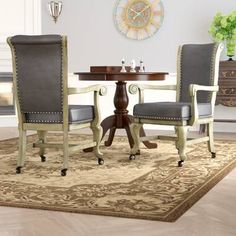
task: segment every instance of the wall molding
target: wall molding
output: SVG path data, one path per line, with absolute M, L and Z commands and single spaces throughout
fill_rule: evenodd
M 23 14 L 24 16 L 23 30 L 20 34 L 28 34 L 30 35 L 41 34 L 41 0 L 20 0 L 24 3 L 23 12 L 19 12 L 19 14 Z M 0 33 L 0 72 L 3 72 L 12 71 L 11 56 L 10 49 L 6 41 L 7 37 L 16 33 L 14 32 L 9 32 L 9 35 L 3 34 Z M 10 4 L 12 3 L 5 1 L 2 7 L 4 7 L 4 4 Z
M 7 27 L 5 31 L 8 33 L 1 33 L 5 30 L 1 28 L 0 36 L 0 72 L 11 72 L 12 70 L 12 65 L 11 54 L 10 49 L 6 41 L 7 37 L 11 35 L 18 34 L 27 34 L 32 35 L 41 34 L 41 0 L 16 0 L 18 1 L 22 1 L 23 6 L 22 11 L 18 12 L 17 16 L 13 15 L 9 17 L 19 17 L 19 15 L 23 16 L 24 20 L 22 26 L 22 22 L 19 21 L 19 28 L 23 28 L 22 32 L 7 32 Z M 0 119 L 0 127 L 6 127 L 17 126 L 17 116 L 15 115 L 13 116 L 1 116 Z M 11 4 L 12 6 L 12 2 L 4 1 L 4 3 L 0 6 L 3 7 L 8 5 L 6 4 Z M 5 25 L 9 28 L 9 23 Z
M 10 49 L 6 42 L 1 42 L 0 45 L 0 72 L 5 72 L 12 71 L 12 67 L 11 56 Z

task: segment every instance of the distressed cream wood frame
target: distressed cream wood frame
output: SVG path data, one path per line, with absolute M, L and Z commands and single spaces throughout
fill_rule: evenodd
M 180 159 L 178 163 L 179 166 L 182 166 L 184 161 L 187 157 L 186 152 L 186 146 L 202 142 L 208 142 L 208 149 L 211 153 L 213 158 L 216 156 L 215 152 L 213 130 L 214 109 L 217 91 L 218 91 L 218 85 L 219 61 L 221 52 L 223 49 L 223 44 L 219 44 L 216 49 L 216 55 L 212 60 L 214 71 L 212 74 L 212 78 L 213 86 L 206 86 L 194 84 L 191 84 L 189 88 L 189 92 L 191 99 L 191 112 L 192 116 L 189 121 L 167 120 L 161 120 L 138 118 L 134 118 L 134 122 L 130 126 L 131 133 L 134 140 L 134 145 L 130 153 L 130 159 L 135 159 L 135 155 L 139 153 L 140 142 L 142 141 L 158 139 L 175 141 L 175 145 L 178 151 Z M 181 58 L 182 46 L 180 46 L 178 51 L 177 64 L 177 85 L 158 85 L 136 84 L 131 84 L 129 87 L 129 92 L 132 94 L 136 94 L 138 91 L 139 99 L 139 103 L 144 103 L 144 90 L 176 90 L 176 100 L 178 103 L 180 96 L 181 74 Z M 140 128 L 144 125 L 142 124 L 152 124 L 174 126 L 175 128 L 175 136 L 163 136 L 161 135 L 145 137 L 140 138 L 139 135 Z M 210 97 L 210 101 L 212 109 L 212 116 L 208 118 L 200 118 L 199 115 L 197 103 L 197 91 L 208 91 L 211 93 Z M 207 132 L 205 137 L 196 138 L 192 139 L 187 137 L 187 132 L 190 126 L 196 125 L 197 124 L 207 124 Z
M 17 79 L 16 56 L 14 48 L 11 42 L 10 36 L 7 41 L 11 49 L 12 54 L 13 74 L 13 79 L 14 95 L 15 97 L 18 115 L 19 144 L 19 152 L 17 162 L 16 173 L 21 173 L 21 168 L 24 166 L 26 150 L 27 146 L 31 146 L 39 149 L 39 155 L 41 156 L 41 160 L 45 162 L 45 148 L 63 149 L 63 165 L 61 171 L 61 175 L 65 177 L 68 167 L 69 155 L 82 149 L 93 147 L 94 152 L 97 158 L 99 164 L 103 164 L 102 154 L 99 149 L 102 134 L 102 130 L 100 125 L 101 121 L 101 118 L 99 102 L 99 96 L 102 96 L 106 94 L 106 87 L 99 85 L 94 85 L 86 87 L 80 88 L 75 87 L 71 88 L 68 88 L 68 77 L 67 54 L 67 37 L 62 35 L 62 65 L 63 109 L 63 122 L 58 124 L 30 123 L 26 123 L 25 116 L 21 111 L 20 106 L 19 99 L 17 91 Z M 93 92 L 94 102 L 94 121 L 80 124 L 69 124 L 68 115 L 68 96 L 75 94 L 87 93 L 89 92 Z M 68 135 L 69 131 L 85 128 L 90 127 L 93 132 L 93 141 L 79 144 L 69 144 Z M 63 131 L 63 143 L 50 143 L 46 141 L 46 135 L 48 131 Z M 35 143 L 27 145 L 27 141 L 26 134 L 27 130 L 32 130 L 37 131 L 38 137 L 38 141 Z

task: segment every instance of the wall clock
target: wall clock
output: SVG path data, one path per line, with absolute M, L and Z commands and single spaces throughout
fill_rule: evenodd
M 164 11 L 163 6 L 161 0 L 117 0 L 114 12 L 114 20 L 117 28 L 122 34 L 128 38 L 138 40 L 142 40 L 150 37 L 158 31 L 161 26 L 163 21 Z

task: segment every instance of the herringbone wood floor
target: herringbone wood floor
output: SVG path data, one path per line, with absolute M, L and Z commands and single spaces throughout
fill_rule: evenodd
M 196 236 L 230 236 L 236 235 L 236 226 L 235 222 L 236 214 L 236 168 L 219 183 L 207 194 L 201 199 L 175 223 L 167 223 L 151 221 L 118 218 L 68 213 L 36 210 L 5 207 L 0 207 L 0 235 L 3 236 L 91 236 L 145 236 L 157 236 L 161 235 L 166 236 Z M 17 135 L 16 129 L 12 128 L 0 128 L 0 139 L 10 138 Z M 229 139 L 236 139 L 236 134 L 217 134 L 218 137 Z

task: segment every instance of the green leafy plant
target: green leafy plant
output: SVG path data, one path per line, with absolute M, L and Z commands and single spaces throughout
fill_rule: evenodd
M 229 56 L 231 60 L 235 53 L 236 39 L 236 10 L 231 13 L 227 15 L 222 15 L 221 13 L 217 13 L 213 19 L 212 23 L 210 27 L 209 32 L 215 41 L 220 42 L 226 41 L 227 52 L 227 56 Z

